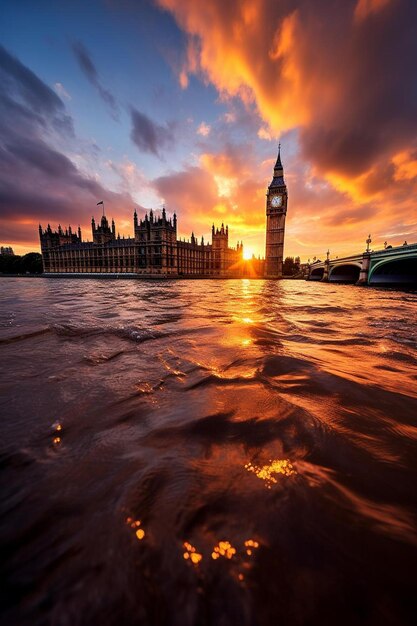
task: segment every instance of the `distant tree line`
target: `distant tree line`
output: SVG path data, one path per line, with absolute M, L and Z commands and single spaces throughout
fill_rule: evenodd
M 17 255 L 3 254 L 0 255 L 0 273 L 5 274 L 24 274 L 28 273 L 35 274 L 39 274 L 43 273 L 42 258 L 41 254 L 35 252 L 31 252 L 22 256 Z
M 300 271 L 300 257 L 286 257 L 283 264 L 283 275 L 286 276 L 293 276 L 297 275 Z

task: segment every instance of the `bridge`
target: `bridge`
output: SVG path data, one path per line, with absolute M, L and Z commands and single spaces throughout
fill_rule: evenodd
M 417 287 L 417 243 L 394 247 L 388 246 L 382 250 L 373 251 L 369 249 L 371 241 L 370 235 L 367 240 L 367 248 L 365 252 L 347 257 L 331 259 L 328 251 L 326 261 L 317 261 L 309 266 L 307 280 L 365 285 L 389 285 Z

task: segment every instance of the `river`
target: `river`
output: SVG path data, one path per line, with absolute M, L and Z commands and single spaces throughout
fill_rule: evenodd
M 255 626 L 335 624 L 411 624 L 416 615 L 415 586 L 417 570 L 417 293 L 298 281 L 222 280 L 145 281 L 7 278 L 0 280 L 1 487 L 0 526 L 2 546 L 2 614 L 7 626 L 90 626 L 94 625 Z

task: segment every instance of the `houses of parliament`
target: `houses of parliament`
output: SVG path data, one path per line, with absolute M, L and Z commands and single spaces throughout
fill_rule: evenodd
M 54 232 L 49 224 L 45 230 L 39 224 L 39 232 L 45 276 L 89 276 L 153 277 L 236 278 L 240 277 L 281 278 L 282 273 L 284 234 L 288 197 L 279 148 L 278 155 L 274 168 L 273 177 L 266 194 L 266 250 L 265 259 L 243 260 L 243 243 L 238 243 L 235 248 L 229 247 L 229 231 L 227 225 L 216 228 L 212 226 L 211 243 L 196 239 L 194 232 L 188 241 L 177 237 L 177 216 L 168 217 L 164 208 L 160 215 L 155 215 L 152 210 L 139 220 L 136 210 L 133 216 L 134 236 L 125 238 L 117 235 L 114 220 L 109 224 L 104 212 L 99 223 L 92 219 L 92 241 L 83 241 L 80 226 L 76 233 L 69 227 L 64 231 L 60 226 Z

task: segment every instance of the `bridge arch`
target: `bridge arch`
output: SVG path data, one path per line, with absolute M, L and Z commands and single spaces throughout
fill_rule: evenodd
M 309 280 L 320 280 L 323 278 L 324 274 L 324 267 L 316 267 L 311 269 L 309 277 Z
M 368 280 L 368 284 L 373 285 L 378 284 L 415 286 L 417 289 L 417 252 L 402 258 L 390 258 L 381 260 L 371 267 Z
M 329 282 L 333 282 L 356 283 L 359 279 L 361 265 L 354 263 L 347 263 L 343 264 L 338 264 L 330 267 L 329 278 Z

